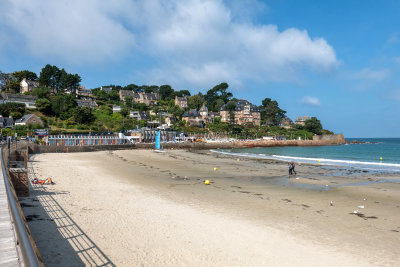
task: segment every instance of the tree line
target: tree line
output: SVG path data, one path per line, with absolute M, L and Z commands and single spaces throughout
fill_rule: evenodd
M 128 113 L 125 111 L 129 109 L 141 111 L 148 111 L 150 108 L 157 116 L 162 110 L 172 114 L 178 122 L 185 111 L 175 105 L 175 96 L 188 98 L 188 109 L 200 109 L 204 103 L 210 112 L 219 112 L 222 106 L 226 106 L 232 116 L 230 121 L 234 121 L 233 115 L 238 100 L 229 90 L 229 85 L 224 82 L 213 87 L 204 94 L 199 92 L 193 96 L 189 90 L 176 90 L 167 84 L 159 86 L 157 85 L 142 85 L 130 84 L 125 86 L 117 85 L 107 85 L 102 87 L 108 87 L 112 89 L 109 93 L 101 89 L 101 87 L 95 88 L 92 91 L 100 108 L 94 111 L 89 108 L 78 108 L 74 94 L 80 85 L 81 77 L 77 74 L 68 73 L 64 68 L 60 68 L 47 64 L 41 71 L 38 77 L 34 72 L 26 70 L 13 72 L 8 74 L 0 71 L 0 89 L 7 92 L 16 93 L 20 91 L 20 83 L 23 78 L 34 81 L 38 81 L 40 85 L 31 92 L 26 93 L 38 96 L 36 103 L 37 110 L 47 116 L 53 116 L 57 119 L 73 121 L 78 124 L 84 124 L 89 125 L 98 121 L 105 116 L 112 116 L 112 105 L 121 105 L 119 97 L 119 90 L 130 90 L 136 93 L 157 93 L 160 97 L 157 105 L 150 107 L 140 103 L 135 103 L 130 97 L 126 97 L 121 114 L 123 122 Z M 275 126 L 279 125 L 286 115 L 286 111 L 280 108 L 278 102 L 269 98 L 265 98 L 258 107 L 261 114 L 261 124 Z M 323 130 L 320 121 L 314 117 L 307 121 L 305 126 L 296 126 L 298 130 L 304 129 L 319 134 Z M 8 114 L 14 113 L 17 117 L 24 113 L 20 110 L 9 111 Z

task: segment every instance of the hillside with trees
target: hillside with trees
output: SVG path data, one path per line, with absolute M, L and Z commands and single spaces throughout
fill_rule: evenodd
M 167 114 L 170 129 L 176 131 L 183 131 L 189 133 L 217 133 L 239 138 L 260 138 L 267 135 L 284 136 L 290 139 L 301 137 L 310 139 L 315 134 L 332 133 L 323 129 L 320 121 L 315 116 L 307 120 L 304 125 L 294 124 L 284 128 L 282 123 L 286 117 L 286 111 L 282 109 L 277 101 L 270 98 L 264 98 L 259 106 L 251 104 L 252 109 L 260 113 L 260 121 L 259 125 L 249 123 L 235 124 L 235 115 L 238 109 L 237 105 L 239 100 L 229 90 L 229 85 L 224 82 L 214 86 L 204 94 L 200 92 L 193 94 L 188 90 L 176 90 L 169 85 L 143 85 L 129 84 L 125 86 L 119 85 L 105 85 L 89 90 L 91 95 L 91 101 L 95 102 L 96 108 L 78 106 L 79 101 L 84 98 L 77 93 L 81 86 L 81 76 L 69 73 L 63 68 L 47 64 L 39 74 L 26 70 L 4 73 L 0 71 L 0 88 L 3 93 L 20 94 L 20 82 L 25 79 L 38 82 L 39 86 L 23 94 L 36 96 L 35 109 L 26 108 L 23 104 L 13 103 L 0 104 L 0 112 L 3 117 L 11 116 L 17 119 L 28 113 L 34 113 L 40 116 L 52 133 L 118 132 L 122 130 L 135 129 L 147 126 L 149 120 L 138 120 L 130 116 L 130 111 L 149 113 L 150 121 L 157 121 L 160 125 L 165 123 Z M 189 124 L 183 120 L 184 114 L 192 110 L 200 110 L 204 105 L 213 116 L 212 120 L 201 127 L 197 127 Z M 157 104 L 152 105 L 140 104 L 134 99 L 135 94 L 154 94 L 158 96 Z M 175 103 L 176 97 L 187 99 L 187 108 L 182 108 Z M 126 96 L 124 101 L 120 101 L 120 90 L 132 91 L 131 96 Z M 218 115 L 221 109 L 225 109 L 229 115 L 227 121 L 223 122 L 222 118 Z M 25 128 L 17 130 L 26 132 L 32 129 Z M 121 108 L 117 113 L 112 110 L 116 107 Z M 10 133 L 15 130 L 7 129 Z

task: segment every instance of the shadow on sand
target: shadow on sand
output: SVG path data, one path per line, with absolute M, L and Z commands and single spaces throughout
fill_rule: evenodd
M 116 266 L 112 262 L 95 244 L 83 231 L 56 201 L 53 196 L 57 194 L 68 194 L 68 192 L 51 192 L 51 185 L 34 185 L 30 184 L 30 196 L 20 199 L 21 206 L 28 223 L 30 230 L 46 266 Z M 29 181 L 37 176 L 29 163 Z

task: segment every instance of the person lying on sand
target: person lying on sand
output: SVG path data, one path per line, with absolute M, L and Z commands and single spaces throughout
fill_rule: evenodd
M 34 178 L 32 181 L 33 184 L 54 184 L 54 183 L 51 178 L 52 177 L 49 177 L 45 180 Z

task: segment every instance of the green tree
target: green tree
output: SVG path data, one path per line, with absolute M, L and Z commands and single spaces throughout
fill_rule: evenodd
M 18 80 L 19 82 L 22 81 L 23 78 L 26 78 L 28 80 L 36 81 L 38 77 L 37 77 L 36 73 L 26 70 L 22 70 L 24 71 L 17 71 L 12 73 L 11 76 Z
M 224 104 L 228 102 L 232 97 L 232 93 L 228 92 L 227 90 L 229 86 L 227 83 L 224 82 L 215 86 L 206 93 L 205 97 L 204 97 L 210 110 L 215 112 L 218 111 L 219 107 L 218 108 L 217 102 L 220 106 L 221 101 L 219 101 L 218 103 L 218 99 L 222 100 Z
M 79 87 L 79 83 L 81 82 L 81 77 L 77 74 L 70 74 L 65 71 L 65 69 L 60 70 L 57 66 L 53 66 L 48 63 L 41 71 L 40 75 L 38 80 L 41 86 L 45 86 L 54 89 L 58 92 L 62 90 L 66 90 L 72 92 Z
M 42 69 L 38 80 L 40 84 L 40 85 L 44 86 L 58 90 L 62 73 L 60 69 L 56 66 L 53 66 L 49 64 L 48 64 L 43 68 Z
M 188 98 L 188 105 L 189 109 L 195 109 L 199 110 L 205 101 L 201 94 L 202 93 L 198 93 L 200 94 L 194 95 Z
M 264 122 L 268 121 L 273 125 L 279 125 L 279 124 L 284 117 L 285 117 L 286 111 L 281 109 L 279 106 L 278 102 L 269 98 L 265 98 L 262 102 L 262 106 L 260 106 L 261 114 L 261 118 Z
M 37 110 L 47 115 L 53 114 L 52 113 L 52 105 L 50 101 L 46 98 L 38 98 L 35 103 Z
M 47 97 L 49 93 L 49 89 L 47 87 L 43 86 L 39 86 L 39 87 L 33 89 L 32 94 L 38 97 L 39 98 L 47 98 Z
M 16 71 L 10 74 L 7 80 L 6 84 L 6 88 L 10 91 L 14 93 L 19 93 L 20 91 L 20 82 L 24 79 L 22 78 L 26 78 L 29 80 L 35 80 L 37 79 L 37 75 L 36 74 L 32 72 L 27 70 L 22 70 L 24 71 Z
M 0 104 L 0 114 L 4 117 L 8 117 L 11 113 L 16 112 L 20 113 L 21 114 L 25 114 L 26 107 L 25 104 L 12 102 L 8 102 L 10 103 Z
M 12 111 L 14 112 L 10 112 L 9 116 L 13 117 L 15 120 L 20 118 L 24 115 L 20 112 Z
M 171 87 L 170 85 L 163 85 L 161 86 L 160 87 L 159 92 L 161 100 L 164 100 L 173 98 L 174 91 Z
M 182 90 L 178 91 L 175 91 L 175 95 L 179 97 L 187 96 L 191 96 L 191 93 L 187 90 Z
M 124 121 L 126 117 L 129 113 L 128 109 L 124 108 L 122 108 L 120 112 L 121 115 L 123 119 L 123 128 L 124 126 Z
M 139 86 L 138 86 L 135 84 L 130 84 L 128 85 L 124 87 L 123 86 L 123 90 L 131 90 L 137 92 L 138 92 Z
M 235 114 L 236 102 L 234 101 L 229 101 L 227 104 L 227 109 L 229 113 L 229 122 L 232 124 L 236 123 L 235 122 Z
M 61 73 L 59 85 L 59 89 L 61 89 L 65 91 L 74 92 L 78 88 L 81 81 L 81 77 L 77 74 L 70 74 L 68 73 L 63 69 L 60 71 Z
M 0 70 L 0 89 L 1 91 L 6 90 L 6 86 L 10 78 L 10 74 L 6 73 L 5 73 Z
M 169 108 L 168 111 L 168 113 L 171 113 L 174 117 L 176 119 L 182 118 L 180 117 L 182 116 L 184 112 L 179 106 L 175 105 L 174 106 Z
M 72 109 L 77 106 L 76 99 L 72 96 L 73 95 L 60 93 L 51 98 L 51 100 L 52 110 L 55 115 L 63 119 L 66 119 L 70 117 L 71 109 Z
M 305 121 L 305 124 L 304 129 L 308 131 L 318 135 L 321 134 L 323 128 L 322 127 L 320 120 L 319 120 L 315 117 L 311 117 L 311 118 Z
M 77 107 L 72 110 L 72 116 L 75 122 L 81 124 L 86 124 L 88 125 L 92 123 L 95 119 L 95 117 L 90 107 L 81 108 L 83 107 Z

